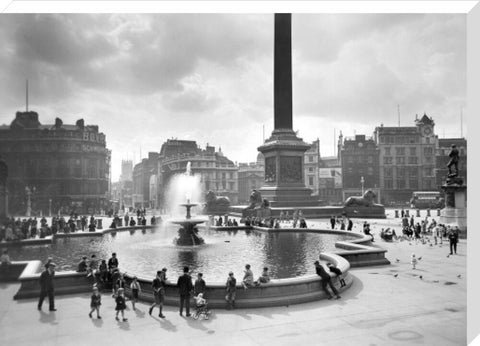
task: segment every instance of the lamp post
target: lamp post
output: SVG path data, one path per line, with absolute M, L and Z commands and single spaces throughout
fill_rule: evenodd
M 52 211 L 51 213 L 52 207 L 52 200 L 50 197 L 49 202 L 49 217 L 53 216 L 52 215 Z
M 25 188 L 27 199 L 27 204 L 26 215 L 27 217 L 31 217 L 31 198 L 32 194 L 36 191 L 36 188 L 35 187 L 29 188 L 31 187 L 27 186 Z
M 363 176 L 361 176 L 361 178 L 360 182 L 361 182 L 362 195 L 363 197 L 364 191 L 364 183 L 365 181 Z

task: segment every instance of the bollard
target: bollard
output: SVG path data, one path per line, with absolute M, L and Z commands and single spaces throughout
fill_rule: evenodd
M 104 220 L 100 219 L 96 219 L 97 229 L 103 229 L 102 221 Z
M 437 209 L 437 216 L 440 216 L 441 214 L 440 209 Z
M 416 217 L 420 217 L 420 210 L 418 209 L 416 209 Z
M 410 217 L 410 211 L 409 210 L 405 210 L 405 217 Z
M 430 217 L 431 215 L 430 209 L 427 209 L 427 217 Z
M 399 218 L 399 211 L 397 210 L 395 210 L 395 218 Z

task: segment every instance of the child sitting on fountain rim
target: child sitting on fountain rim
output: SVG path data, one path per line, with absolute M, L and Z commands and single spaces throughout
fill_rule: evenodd
M 252 287 L 254 284 L 254 277 L 253 273 L 250 268 L 252 267 L 248 264 L 245 267 L 244 275 L 242 283 L 242 287 L 243 285 L 244 289 L 248 289 L 248 287 Z

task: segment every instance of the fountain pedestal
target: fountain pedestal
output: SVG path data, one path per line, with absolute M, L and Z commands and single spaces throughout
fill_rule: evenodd
M 204 222 L 204 220 L 198 220 L 191 219 L 191 215 L 190 211 L 192 207 L 198 205 L 192 203 L 180 204 L 185 207 L 187 212 L 185 220 L 181 220 L 171 221 L 175 224 L 182 225 L 178 232 L 179 237 L 174 240 L 175 244 L 181 246 L 191 246 L 204 244 L 204 239 L 198 235 L 198 229 L 196 225 Z

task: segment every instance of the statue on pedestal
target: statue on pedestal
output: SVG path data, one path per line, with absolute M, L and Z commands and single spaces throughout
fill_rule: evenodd
M 459 153 L 458 149 L 457 149 L 455 144 L 451 144 L 451 150 L 449 154 L 450 159 L 447 165 L 447 167 L 449 171 L 448 176 L 449 178 L 453 178 L 458 176 L 458 169 Z M 453 173 L 451 167 L 454 166 L 455 170 Z
M 354 196 L 348 197 L 344 204 L 345 207 L 364 207 L 381 206 L 381 205 L 374 203 L 374 198 L 375 200 L 376 195 L 373 190 L 368 189 L 361 197 L 359 196 Z

